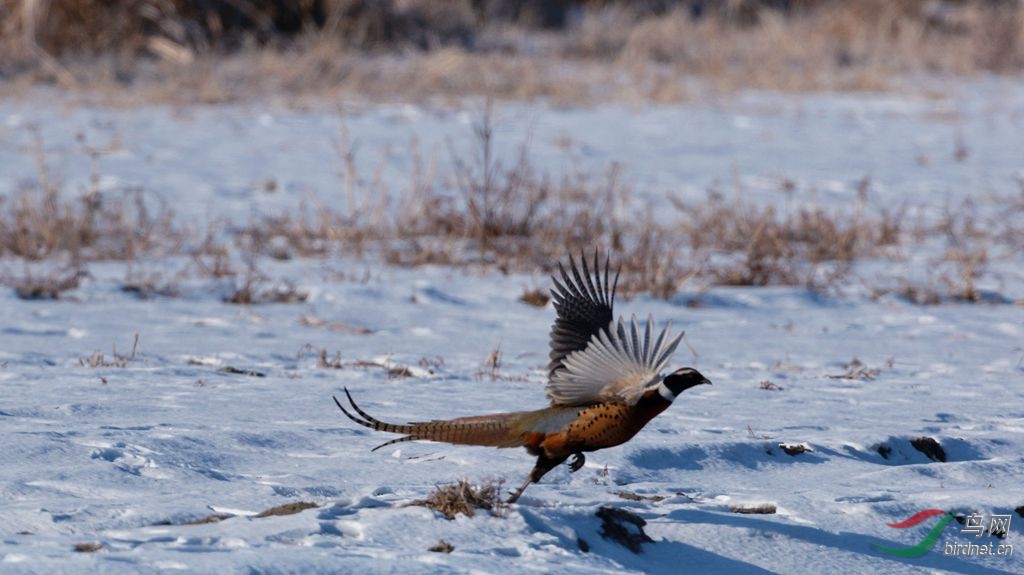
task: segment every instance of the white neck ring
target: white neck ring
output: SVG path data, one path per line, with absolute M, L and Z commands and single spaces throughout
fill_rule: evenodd
M 667 402 L 673 402 L 676 396 L 672 392 L 665 384 L 663 380 L 657 387 L 658 392 Z

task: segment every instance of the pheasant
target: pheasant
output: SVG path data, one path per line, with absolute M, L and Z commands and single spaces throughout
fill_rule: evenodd
M 592 273 L 585 256 L 581 256 L 582 270 L 570 255 L 570 273 L 559 263 L 560 280 L 555 275 L 552 294 L 557 315 L 550 336 L 547 395 L 552 405 L 544 409 L 402 424 L 385 423 L 369 415 L 356 404 L 346 387 L 345 391 L 354 415 L 335 397 L 334 402 L 351 421 L 371 429 L 404 435 L 378 446 L 374 450 L 405 441 L 426 440 L 450 443 L 504 448 L 523 447 L 538 460 L 523 484 L 512 493 L 508 503 L 514 503 L 529 485 L 572 456 L 570 472 L 578 471 L 585 463 L 584 453 L 624 444 L 656 416 L 669 407 L 681 392 L 698 385 L 712 383 L 693 368 L 683 367 L 665 376 L 661 374 L 684 334 L 669 337 L 669 324 L 654 338 L 653 318 L 648 317 L 642 328 L 634 316 L 630 321 L 613 321 L 613 307 L 619 271 L 609 287 L 609 258 L 605 258 L 603 274 L 595 251 Z

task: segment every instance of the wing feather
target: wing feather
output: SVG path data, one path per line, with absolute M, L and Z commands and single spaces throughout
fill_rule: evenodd
M 553 373 L 548 383 L 548 396 L 554 405 L 579 405 L 609 401 L 634 404 L 645 390 L 661 381 L 661 373 L 681 340 L 683 333 L 669 337 L 670 325 L 665 327 L 654 339 L 654 321 L 649 316 L 642 330 L 635 317 L 628 323 L 622 318 L 593 335 L 585 348 L 568 354 L 561 362 L 562 368 Z
M 549 378 L 564 368 L 564 360 L 571 353 L 584 350 L 593 336 L 608 328 L 613 321 L 614 294 L 620 274 L 615 275 L 614 281 L 610 281 L 610 259 L 606 256 L 603 272 L 595 249 L 592 270 L 585 256 L 581 254 L 579 263 L 570 255 L 569 271 L 559 262 L 558 273 L 552 276 L 554 287 L 552 295 L 557 316 L 550 333 Z

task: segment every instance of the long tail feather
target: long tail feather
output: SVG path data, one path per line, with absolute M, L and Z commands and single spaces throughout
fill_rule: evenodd
M 394 444 L 416 440 L 417 438 L 408 434 L 407 436 L 402 437 L 391 440 L 377 446 L 372 449 L 371 448 L 371 452 L 376 451 L 380 449 Z
M 515 424 L 523 417 L 522 413 L 504 413 L 491 415 L 403 424 L 396 424 L 380 421 L 362 410 L 355 402 L 346 387 L 344 390 L 353 413 L 346 409 L 336 397 L 333 398 L 339 409 L 351 420 L 360 425 L 374 430 L 400 434 L 404 436 L 377 446 L 374 450 L 405 441 L 426 440 L 468 445 L 503 447 L 525 446 L 527 441 L 526 434 Z

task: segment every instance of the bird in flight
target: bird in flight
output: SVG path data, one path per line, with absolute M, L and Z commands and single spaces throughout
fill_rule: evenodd
M 613 320 L 613 307 L 619 272 L 610 284 L 609 259 L 605 259 L 603 273 L 595 251 L 592 272 L 583 255 L 579 267 L 571 255 L 569 272 L 559 263 L 559 277 L 555 276 L 552 294 L 557 315 L 550 336 L 547 395 L 552 405 L 544 409 L 402 424 L 383 423 L 358 407 L 348 390 L 344 389 L 353 414 L 335 397 L 334 402 L 349 419 L 370 429 L 404 435 L 373 448 L 377 449 L 400 442 L 419 440 L 504 448 L 523 447 L 538 460 L 524 483 L 512 493 L 508 503 L 514 503 L 529 485 L 572 456 L 570 471 L 578 471 L 585 463 L 584 453 L 624 444 L 656 416 L 669 407 L 680 393 L 697 385 L 712 383 L 693 368 L 686 367 L 661 375 L 684 334 L 671 337 L 667 325 L 655 338 L 653 320 L 649 317 L 641 327 L 636 318 Z

